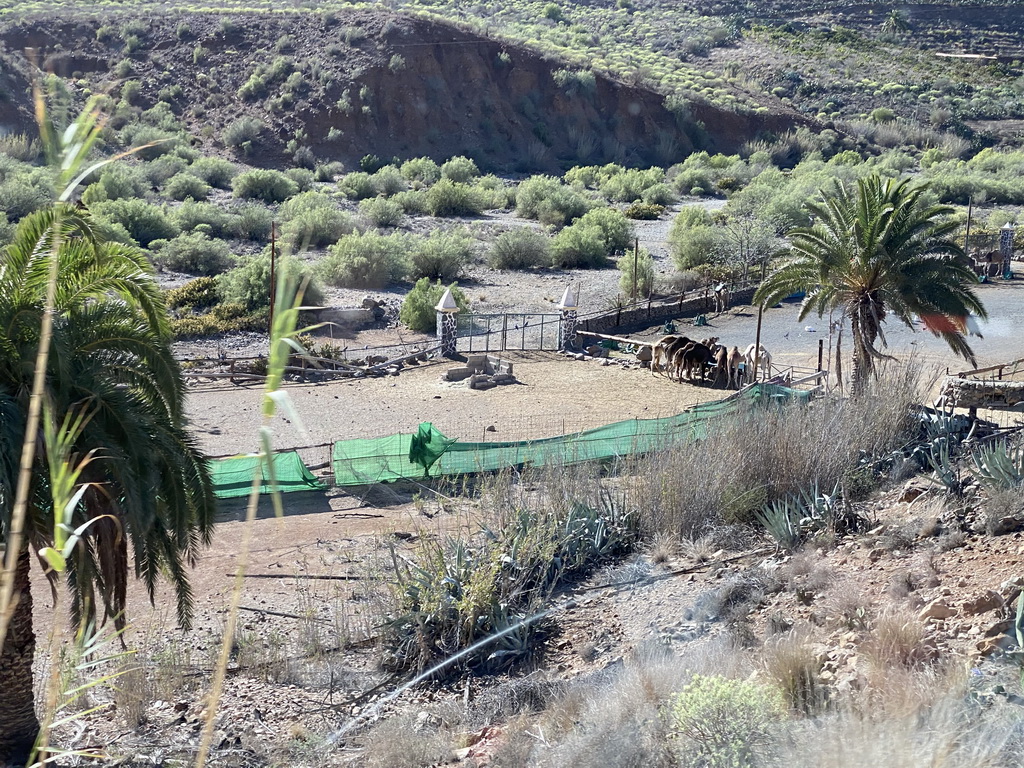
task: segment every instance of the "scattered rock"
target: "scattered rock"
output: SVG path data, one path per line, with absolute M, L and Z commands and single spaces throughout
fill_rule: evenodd
M 607 358 L 609 355 L 609 350 L 606 348 L 599 345 L 592 345 L 586 348 L 586 351 L 589 356 L 597 358 Z
M 1004 604 L 1002 595 L 998 592 L 990 589 L 980 595 L 965 601 L 962 606 L 963 612 L 969 615 L 977 615 L 1001 608 Z
M 1016 532 L 1024 529 L 1024 518 L 1014 515 L 1009 515 L 995 519 L 990 520 L 987 527 L 992 536 L 998 536 Z
M 944 598 L 939 598 L 929 603 L 923 608 L 919 614 L 920 619 L 944 619 L 952 617 L 955 613 L 954 609 L 948 605 Z

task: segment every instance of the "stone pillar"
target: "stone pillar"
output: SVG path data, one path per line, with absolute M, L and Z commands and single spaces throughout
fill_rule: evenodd
M 575 347 L 578 324 L 578 309 L 575 294 L 570 285 L 565 290 L 558 305 L 561 315 L 560 319 L 558 343 L 559 349 L 564 351 Z
M 1003 276 L 1011 274 L 1011 263 L 1014 247 L 1014 243 L 1015 229 L 1011 223 L 1007 222 L 1000 230 L 999 250 L 1002 258 L 1002 268 L 1001 272 Z
M 459 309 L 449 289 L 447 289 L 435 307 L 437 324 L 436 329 L 441 348 L 441 354 L 446 357 L 454 357 L 457 353 L 458 319 Z

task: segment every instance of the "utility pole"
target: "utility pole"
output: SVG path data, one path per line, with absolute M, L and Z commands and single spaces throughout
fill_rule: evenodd
M 639 242 L 638 238 L 635 238 L 634 251 L 633 276 L 633 288 L 632 295 L 633 303 L 636 303 L 638 299 L 638 262 Z
M 760 343 L 762 326 L 763 306 L 763 302 L 759 307 L 756 334 L 753 368 L 751 381 L 756 383 L 758 376 L 758 370 L 760 358 Z

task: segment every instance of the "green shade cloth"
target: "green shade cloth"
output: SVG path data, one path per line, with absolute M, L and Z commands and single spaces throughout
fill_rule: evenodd
M 525 465 L 565 464 L 608 459 L 648 452 L 674 444 L 692 442 L 705 438 L 717 419 L 742 409 L 792 400 L 807 401 L 811 393 L 771 384 L 758 384 L 728 399 L 701 404 L 673 417 L 645 420 L 635 419 L 618 422 L 575 434 L 525 441 L 465 442 L 447 438 L 429 423 L 420 424 L 416 434 L 339 441 L 334 444 L 333 465 L 336 486 L 346 486 L 424 478 L 433 466 L 433 475 L 458 475 Z
M 261 473 L 260 493 L 270 493 L 272 489 L 267 466 L 261 462 L 257 455 L 247 455 L 211 461 L 211 470 L 216 498 L 224 499 L 247 496 L 251 491 L 254 474 L 258 469 Z M 287 492 L 325 489 L 325 484 L 316 478 L 305 465 L 296 451 L 287 451 L 273 454 L 273 465 L 277 488 L 281 492 Z

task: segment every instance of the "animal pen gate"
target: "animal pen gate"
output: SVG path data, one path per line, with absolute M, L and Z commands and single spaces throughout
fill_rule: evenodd
M 457 350 L 461 352 L 540 351 L 558 350 L 560 341 L 561 315 L 553 313 L 496 313 L 492 314 L 470 314 L 458 316 L 457 337 Z

